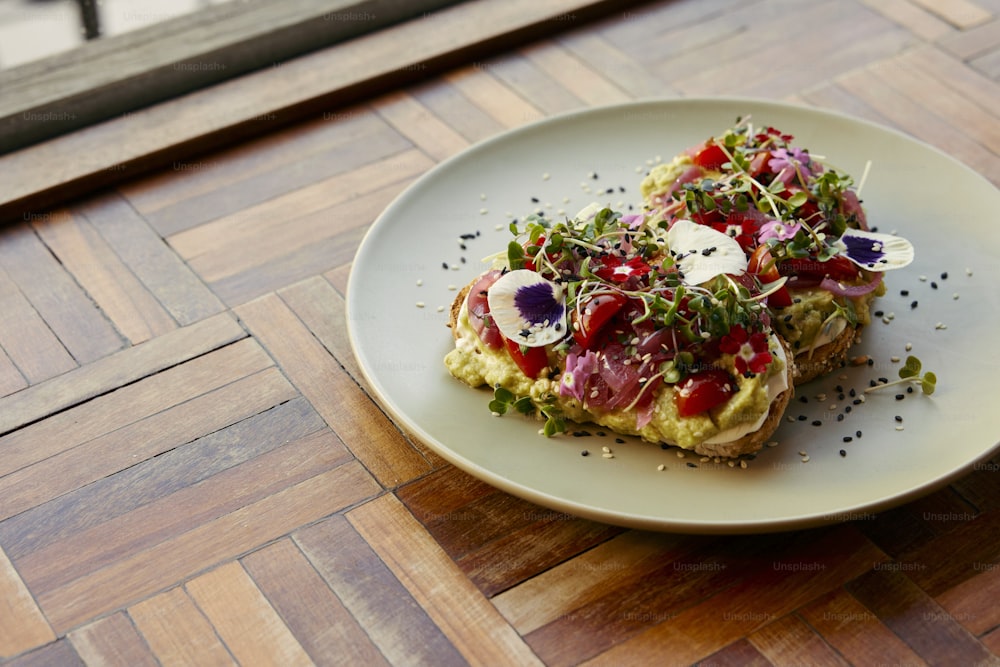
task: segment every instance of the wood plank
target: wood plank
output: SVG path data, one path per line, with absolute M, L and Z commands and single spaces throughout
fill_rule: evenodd
M 164 228 L 164 223 L 187 226 L 182 213 L 195 211 L 192 205 L 172 216 L 162 216 L 166 209 L 188 202 L 213 203 L 212 194 L 226 194 L 215 207 L 254 189 L 241 184 L 267 174 L 286 179 L 291 176 L 283 174 L 301 158 L 326 153 L 332 153 L 348 161 L 347 169 L 365 158 L 350 150 L 362 142 L 393 134 L 367 105 L 343 108 L 335 113 L 318 114 L 293 126 L 270 132 L 262 132 L 260 136 L 216 152 L 199 156 L 196 161 L 202 168 L 192 169 L 177 168 L 194 160 L 178 161 L 148 176 L 122 184 L 118 190 L 163 236 L 177 232 Z M 397 136 L 398 150 L 405 150 L 407 142 Z M 245 201 L 237 201 L 230 205 L 247 206 Z M 305 174 L 296 174 L 290 178 L 303 178 Z M 204 221 L 196 218 L 194 225 Z
M 145 551 L 130 556 L 59 588 L 43 592 L 38 603 L 58 633 L 93 617 L 132 603 L 205 569 L 234 557 L 377 493 L 379 489 L 373 478 L 357 462 L 349 462 L 214 520 L 200 525 L 177 537 L 163 542 Z
M 43 381 L 75 368 L 77 364 L 4 269 L 0 265 L 0 310 L 4 315 L 0 320 L 0 343 L 10 360 L 17 368 L 29 384 Z M 16 377 L 7 382 L 16 385 Z
M 248 269 L 359 224 L 338 213 L 339 206 L 348 201 L 417 176 L 432 167 L 433 163 L 419 151 L 409 150 L 375 161 L 363 167 L 341 174 L 214 221 L 168 237 L 167 241 L 179 255 L 193 265 L 202 277 L 210 282 Z M 328 221 L 325 225 L 318 224 L 320 220 Z
M 953 618 L 967 628 L 972 634 L 979 636 L 1000 625 L 1000 605 L 995 604 L 1000 596 L 1000 564 L 987 562 L 974 563 L 974 568 L 978 574 L 937 595 L 934 600 Z
M 591 68 L 572 53 L 557 43 L 541 43 L 522 50 L 525 56 L 537 67 L 551 77 L 560 81 L 561 85 L 587 105 L 596 105 L 630 101 L 632 97 L 620 88 L 617 83 Z
M 699 663 L 700 665 L 716 667 L 770 667 L 771 663 L 746 639 L 742 639 L 729 645 L 708 657 Z
M 79 534 L 178 492 L 194 487 L 215 475 L 287 445 L 291 446 L 280 455 L 291 459 L 295 442 L 327 428 L 305 399 L 299 397 L 209 434 L 33 508 L 0 523 L 0 541 L 15 562 L 54 543 L 72 539 Z M 196 512 L 203 512 L 222 499 L 206 498 Z M 114 542 L 124 536 L 112 536 Z M 263 487 L 263 477 L 256 486 Z M 193 515 L 186 520 L 193 521 Z
M 429 470 L 429 463 L 411 447 L 388 419 L 317 340 L 303 323 L 277 295 L 269 295 L 239 307 L 237 313 L 252 333 L 267 348 L 295 386 L 313 405 L 351 451 L 385 487 L 394 487 Z
M 273 365 L 272 361 L 255 341 L 245 339 L 100 396 L 71 409 L 7 434 L 0 439 L 0 477 L 101 436 L 154 415 L 169 407 L 179 404 Z
M 659 97 L 669 97 L 680 93 L 668 82 L 656 77 L 655 73 L 643 67 L 638 67 L 634 60 L 599 34 L 589 31 L 578 30 L 557 37 L 557 41 L 572 55 L 621 89 L 632 98 Z M 622 20 L 626 20 L 627 11 Z M 656 41 L 657 46 L 662 42 Z M 537 97 L 532 94 L 531 99 Z
M 561 84 L 559 80 L 552 77 L 540 69 L 520 52 L 512 52 L 481 62 L 474 63 L 473 67 L 480 69 L 488 73 L 517 94 L 523 101 L 530 100 L 531 114 L 541 111 L 545 115 L 550 115 L 581 107 L 581 101 Z M 438 116 L 442 116 L 442 110 L 432 109 Z M 484 113 L 480 108 L 470 104 L 479 113 Z M 462 96 L 462 99 L 468 101 L 468 97 Z
M 313 664 L 308 655 L 239 562 L 230 562 L 188 582 L 185 586 L 188 593 L 202 610 L 239 664 L 249 667 L 257 666 L 280 665 L 292 667 L 297 665 L 308 666 Z
M 56 639 L 55 634 L 37 605 L 30 591 L 2 548 L 0 548 L 0 660 L 26 652 Z
M 0 479 L 1 517 L 6 518 L 37 506 L 176 447 L 196 438 L 267 409 L 294 396 L 294 391 L 280 373 L 272 368 L 238 380 L 180 405 L 160 412 L 153 416 L 14 472 Z
M 946 3 L 938 2 L 934 0 L 909 0 L 909 1 L 937 15 L 946 21 L 960 29 L 968 29 L 989 20 L 992 16 L 989 12 L 971 0 L 950 0 Z
M 969 64 L 988 78 L 995 80 L 1000 79 L 1000 49 L 996 49 L 970 60 Z
M 616 665 L 625 660 L 638 663 L 655 661 L 661 646 L 671 645 L 673 658 L 679 663 L 689 663 L 703 658 L 771 621 L 789 613 L 810 600 L 859 576 L 884 559 L 884 555 L 849 524 L 820 531 L 813 539 L 801 541 L 758 561 L 746 578 L 725 590 L 644 630 L 585 663 L 589 665 Z
M 871 106 L 836 83 L 827 83 L 802 92 L 803 99 L 810 105 L 829 109 L 867 120 L 880 125 L 891 126 L 892 124 L 887 118 Z
M 19 224 L 0 231 L 0 264 L 60 341 L 79 364 L 84 365 L 108 355 L 122 348 L 125 342 L 101 311 L 45 246 L 28 224 Z
M 321 474 L 341 465 L 350 457 L 327 429 L 286 444 L 128 512 L 105 520 L 37 550 L 17 561 L 24 577 L 34 590 L 41 591 L 62 586 L 169 540 L 178 538 L 188 531 Z
M 100 236 L 90 223 L 72 211 L 32 221 L 32 226 L 57 258 L 114 324 L 118 331 L 134 345 L 175 329 L 177 323 Z
M 468 146 L 468 141 L 432 114 L 411 95 L 405 92 L 394 92 L 383 96 L 372 103 L 373 108 L 389 125 L 423 151 L 433 160 L 440 161 L 459 152 Z
M 320 235 L 313 243 L 301 246 L 287 254 L 264 260 L 262 263 L 235 274 L 223 276 L 211 284 L 212 290 L 229 305 L 234 307 L 290 284 L 350 261 L 354 256 L 370 224 L 377 216 L 409 183 L 400 182 L 351 200 L 333 210 L 307 216 L 302 222 L 311 224 L 311 235 Z M 345 228 L 331 236 L 323 236 L 323 227 L 328 225 L 331 214 L 346 222 Z M 199 260 L 195 260 L 194 265 L 200 269 Z
M 826 665 L 837 666 L 850 665 L 837 652 L 824 642 L 824 639 L 795 615 L 787 615 L 768 624 L 749 635 L 746 639 L 769 661 L 775 665 L 809 665 L 818 667 Z
M 287 538 L 248 555 L 242 559 L 243 566 L 309 656 L 318 665 L 389 665 L 356 620 L 337 597 L 294 543 Z
M 929 517 L 952 521 L 958 524 L 954 529 L 923 543 L 901 556 L 901 561 L 914 564 L 905 570 L 912 581 L 931 596 L 936 596 L 948 589 L 979 574 L 984 569 L 1000 563 L 1000 550 L 995 540 L 982 539 L 984 535 L 1000 535 L 1000 512 L 994 511 L 974 517 L 971 513 L 948 513 L 940 517 Z
M 904 664 L 922 667 L 927 663 L 883 623 L 880 618 L 842 588 L 837 588 L 800 608 L 798 612 L 825 640 L 852 664 Z
M 27 381 L 14 364 L 4 350 L 0 347 L 0 399 L 21 390 L 28 386 Z
M 59 377 L 38 384 L 25 391 L 0 401 L 0 434 L 4 434 L 49 415 L 73 406 L 152 374 L 157 373 L 246 337 L 246 333 L 230 314 L 221 314 L 186 327 L 177 329 L 147 342 L 121 351 L 113 355 L 66 373 Z
M 901 571 L 877 568 L 846 585 L 847 590 L 878 617 L 923 659 L 930 664 L 989 664 L 990 654 L 967 630 L 944 611 Z
M 449 72 L 443 78 L 457 88 L 463 96 L 506 128 L 517 127 L 540 119 L 545 116 L 537 107 L 492 75 L 491 70 L 474 65 Z
M 471 143 L 483 140 L 504 130 L 505 126 L 482 108 L 473 103 L 459 88 L 446 80 L 434 79 L 408 89 L 417 101 L 437 117 Z M 503 77 L 499 70 L 512 57 L 508 54 L 499 58 L 472 63 L 471 67 L 491 74 L 517 93 L 519 88 Z M 538 105 L 537 98 L 532 103 Z
M 120 612 L 88 624 L 71 632 L 67 636 L 78 654 L 86 664 L 113 667 L 153 667 L 160 665 L 127 616 Z
M 899 59 L 909 67 L 933 77 L 952 90 L 951 95 L 957 94 L 961 97 L 973 101 L 980 107 L 997 115 L 997 109 L 1000 105 L 1000 83 L 979 73 L 961 61 L 934 47 L 920 47 L 903 54 Z
M 18 657 L 6 663 L 7 667 L 51 667 L 55 665 L 62 667 L 84 667 L 84 664 L 67 639 L 61 639 L 36 650 Z
M 219 638 L 211 624 L 182 587 L 177 587 L 133 605 L 127 611 L 156 657 L 162 665 L 198 664 L 208 667 L 228 667 L 236 664 Z
M 312 564 L 384 656 L 393 665 L 419 664 L 438 665 L 450 667 L 468 664 L 380 558 L 342 515 L 336 515 L 297 532 L 293 537 Z
M 936 42 L 938 46 L 960 59 L 965 60 L 985 54 L 1000 46 L 1000 19 L 995 18 L 989 22 L 968 30 L 957 32 Z
M 944 40 L 960 34 L 954 27 L 934 14 L 908 0 L 859 0 L 866 6 L 905 28 L 923 40 L 931 41 Z
M 491 665 L 506 662 L 522 665 L 541 664 L 537 657 L 492 605 L 475 588 L 394 496 L 387 495 L 362 505 L 348 512 L 347 518 L 424 609 L 470 664 Z
M 143 285 L 182 327 L 219 313 L 225 309 L 222 304 L 179 257 L 165 245 L 160 237 L 136 211 L 117 193 L 109 193 L 90 199 L 76 207 L 77 211 L 90 222 L 115 253 Z

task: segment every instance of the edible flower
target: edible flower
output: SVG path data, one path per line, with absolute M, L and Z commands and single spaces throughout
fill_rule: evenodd
M 780 241 L 784 241 L 792 239 L 801 228 L 801 223 L 789 221 L 771 220 L 761 226 L 758 236 L 758 240 L 763 243 L 773 239 Z
M 741 218 L 731 215 L 729 219 L 725 222 L 718 222 L 710 224 L 712 228 L 735 239 L 745 251 L 751 252 L 754 245 L 754 236 L 756 229 L 756 223 L 753 219 L 745 217 Z
M 787 185 L 798 175 L 803 178 L 813 175 L 811 164 L 811 159 L 807 151 L 794 147 L 789 148 L 778 148 L 772 151 L 768 164 L 769 169 L 776 174 L 775 180 L 780 180 Z
M 718 347 L 723 353 L 734 354 L 734 363 L 737 371 L 744 376 L 763 373 L 772 359 L 768 345 L 768 336 L 762 332 L 756 332 L 750 335 L 744 327 L 735 326 L 731 328 L 729 334 L 723 337 Z
M 859 267 L 872 271 L 883 271 L 901 268 L 911 263 L 914 257 L 914 249 L 911 243 L 903 238 L 892 235 L 852 229 L 848 229 L 834 244 L 844 256 Z
M 747 271 L 747 259 L 744 251 L 735 239 L 710 227 L 701 225 L 691 221 L 682 219 L 675 221 L 666 234 L 666 240 L 673 258 L 684 282 L 690 285 L 699 285 L 723 274 L 741 275 Z
M 621 216 L 620 221 L 628 226 L 629 230 L 633 231 L 639 228 L 645 220 L 645 216 L 642 214 L 629 214 Z
M 582 356 L 572 352 L 567 355 L 566 362 L 566 370 L 562 377 L 559 390 L 560 396 L 572 396 L 581 401 L 584 397 L 585 387 L 588 377 L 598 371 L 598 355 L 591 350 L 587 350 Z
M 566 311 L 563 287 L 546 279 L 534 271 L 521 269 L 505 273 L 491 287 L 487 296 L 489 311 L 501 333 L 507 338 L 527 347 L 539 347 L 559 341 L 566 335 Z
M 635 256 L 624 262 L 620 256 L 610 254 L 601 258 L 601 266 L 593 271 L 597 276 L 608 281 L 623 283 L 633 276 L 642 276 L 652 271 L 651 267 L 639 256 Z

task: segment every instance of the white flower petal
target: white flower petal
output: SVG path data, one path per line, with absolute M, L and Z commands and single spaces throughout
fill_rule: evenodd
M 573 219 L 579 222 L 586 222 L 592 219 L 602 210 L 608 206 L 595 202 L 588 205 L 579 211 Z
M 710 227 L 686 220 L 676 220 L 666 234 L 667 243 L 686 284 L 694 285 L 701 284 L 723 274 L 739 275 L 745 273 L 747 268 L 747 260 L 743 249 L 735 239 Z
M 897 236 L 860 230 L 848 229 L 835 244 L 847 258 L 860 267 L 872 271 L 883 271 L 901 268 L 906 266 L 914 260 L 914 248 L 908 240 Z
M 523 269 L 507 272 L 490 287 L 487 297 L 490 313 L 502 334 L 507 338 L 529 347 L 538 347 L 557 342 L 566 336 L 566 311 L 562 286 L 547 280 L 534 271 Z

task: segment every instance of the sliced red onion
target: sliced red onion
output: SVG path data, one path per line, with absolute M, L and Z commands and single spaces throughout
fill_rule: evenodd
M 845 285 L 828 277 L 824 278 L 819 284 L 819 287 L 836 295 L 851 298 L 859 297 L 869 293 L 875 290 L 881 282 L 882 278 L 882 273 L 876 272 L 870 282 L 860 285 Z

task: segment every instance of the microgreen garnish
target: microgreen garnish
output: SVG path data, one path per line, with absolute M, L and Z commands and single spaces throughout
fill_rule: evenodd
M 926 395 L 932 395 L 936 387 L 936 376 L 933 372 L 927 371 L 921 374 L 922 365 L 919 359 L 912 355 L 906 358 L 903 366 L 899 370 L 899 380 L 880 383 L 872 387 L 867 388 L 864 393 L 868 393 L 886 387 L 907 383 L 920 385 L 922 392 Z
M 512 392 L 500 385 L 494 388 L 494 399 L 490 401 L 489 408 L 492 413 L 498 416 L 505 415 L 511 408 L 522 415 L 531 416 L 537 414 L 546 419 L 542 431 L 547 438 L 567 430 L 565 420 L 555 404 L 555 397 L 550 396 L 539 405 L 529 396 L 517 396 Z

